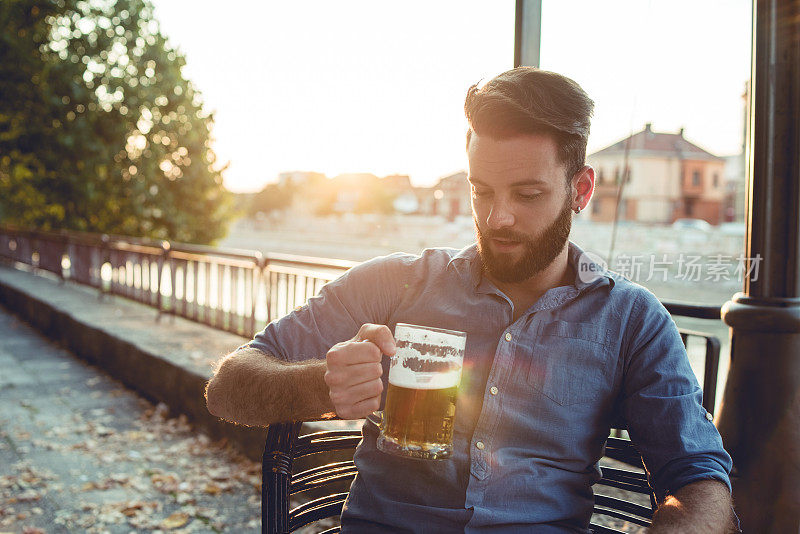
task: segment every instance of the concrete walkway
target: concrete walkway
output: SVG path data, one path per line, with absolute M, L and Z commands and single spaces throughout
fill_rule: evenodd
M 169 419 L 165 405 L 154 405 L 131 392 L 115 380 L 44 337 L 4 309 L 0 308 L 0 479 L 0 531 L 21 533 L 169 531 L 176 532 L 260 532 L 260 465 L 194 431 L 183 416 Z
M 61 283 L 52 276 L 39 276 L 0 264 L 0 303 L 44 334 L 47 338 L 57 341 L 84 360 L 95 365 L 155 403 L 164 402 L 172 413 L 186 415 L 192 423 L 213 439 L 225 439 L 233 443 L 252 460 L 260 460 L 266 434 L 264 429 L 239 426 L 222 421 L 208 414 L 203 396 L 205 383 L 211 375 L 214 362 L 246 341 L 244 338 L 180 318 L 166 317 L 156 322 L 157 313 L 154 309 L 120 297 L 107 296 L 100 300 L 96 289 L 71 283 Z

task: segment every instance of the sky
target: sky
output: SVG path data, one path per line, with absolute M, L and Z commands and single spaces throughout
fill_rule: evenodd
M 215 112 L 214 147 L 220 162 L 230 164 L 223 174 L 226 187 L 236 192 L 258 191 L 285 171 L 319 171 L 331 176 L 347 172 L 369 172 L 377 175 L 408 174 L 415 186 L 431 185 L 443 176 L 466 168 L 463 102 L 468 87 L 513 67 L 514 0 L 454 0 L 393 2 L 373 0 L 234 0 L 227 2 L 204 0 L 152 0 L 162 31 L 188 59 L 184 73 L 202 93 L 207 110 Z M 642 129 L 649 121 L 655 131 L 675 132 L 683 126 L 687 138 L 719 156 L 738 153 L 742 142 L 743 91 L 750 72 L 751 2 L 740 0 L 543 0 L 541 67 L 567 75 L 582 85 L 596 103 L 589 148 L 591 153 Z

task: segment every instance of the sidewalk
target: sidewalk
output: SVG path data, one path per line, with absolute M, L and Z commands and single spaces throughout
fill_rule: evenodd
M 227 439 L 252 460 L 260 461 L 266 433 L 263 428 L 251 428 L 230 424 L 211 416 L 207 411 L 203 395 L 205 383 L 211 375 L 214 362 L 246 341 L 244 338 L 180 318 L 164 317 L 156 322 L 157 310 L 120 297 L 106 296 L 100 301 L 97 290 L 71 283 L 61 283 L 53 277 L 39 276 L 0 264 L 0 304 L 42 332 L 47 338 L 56 341 L 87 362 L 95 365 L 155 403 L 165 403 L 172 414 L 183 414 L 203 432 L 213 439 Z
M 168 418 L 165 404 L 156 406 L 133 393 L 95 367 L 89 365 L 48 340 L 0 306 L 0 456 L 0 532 L 32 533 L 95 532 L 127 533 L 133 531 L 208 532 L 260 532 L 260 465 L 214 442 L 206 436 L 193 432 L 185 417 Z

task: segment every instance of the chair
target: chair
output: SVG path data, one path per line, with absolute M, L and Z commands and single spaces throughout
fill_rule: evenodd
M 325 518 L 339 516 L 348 492 L 332 492 L 308 501 L 290 510 L 290 496 L 342 483 L 349 485 L 356 474 L 356 468 L 352 460 L 332 462 L 296 470 L 297 461 L 313 455 L 345 450 L 351 455 L 362 438 L 359 430 L 333 430 L 300 435 L 302 422 L 286 422 L 269 426 L 262 467 L 262 534 L 285 534 Z M 609 437 L 606 446 L 606 455 L 635 469 L 615 467 L 601 463 L 602 478 L 595 486 L 595 514 L 614 518 L 647 527 L 653 514 L 655 500 L 642 469 L 641 457 L 628 439 Z M 646 506 L 604 493 L 597 486 L 619 489 L 649 496 L 650 504 Z M 623 532 L 593 522 L 591 527 L 596 534 Z M 340 531 L 338 526 L 320 532 L 328 534 Z

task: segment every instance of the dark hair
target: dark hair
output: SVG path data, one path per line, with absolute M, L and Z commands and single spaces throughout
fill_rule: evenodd
M 556 73 L 529 67 L 519 67 L 500 74 L 480 88 L 476 84 L 469 88 L 465 102 L 465 112 L 470 128 L 467 134 L 467 145 L 473 132 L 497 139 L 504 139 L 527 134 L 541 134 L 550 136 L 557 143 L 559 160 L 566 166 L 568 182 L 585 164 L 586 149 L 594 103 L 580 86 L 571 79 Z

